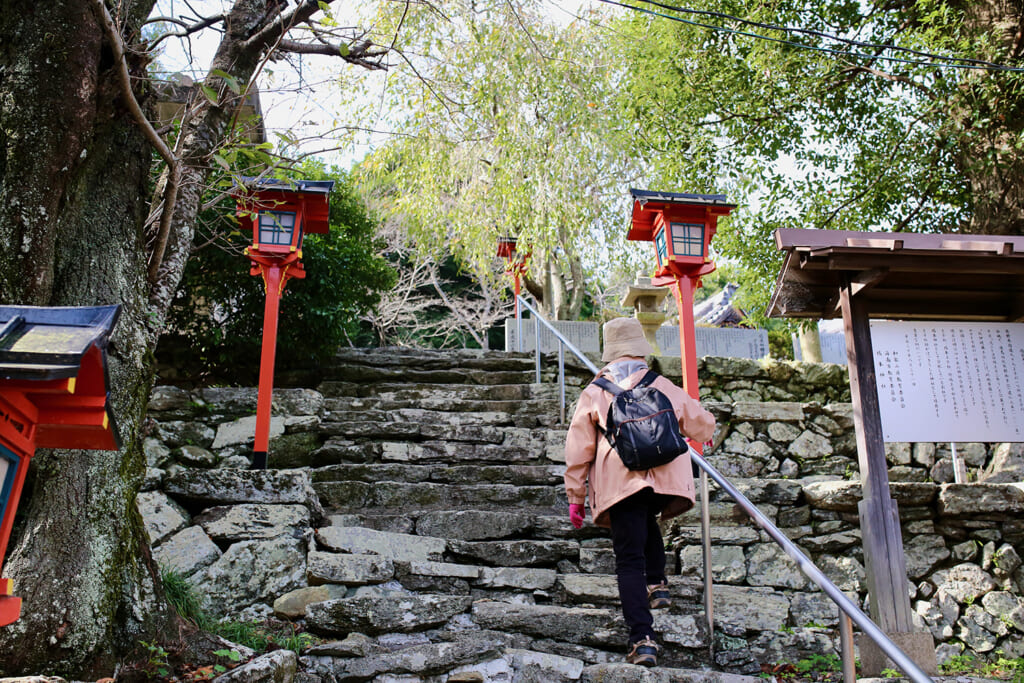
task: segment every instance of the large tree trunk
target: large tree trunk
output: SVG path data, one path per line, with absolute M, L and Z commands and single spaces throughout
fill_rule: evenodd
M 1019 144 L 1024 131 L 1024 95 L 1019 84 L 1019 74 L 979 71 L 968 76 L 951 111 L 950 124 L 960 142 L 958 164 L 970 186 L 972 208 L 970 222 L 965 228 L 974 234 L 1024 235 L 1024 153 Z M 966 4 L 965 23 L 967 35 L 974 35 L 974 44 L 983 45 L 994 31 L 997 37 L 992 49 L 975 57 L 1018 67 L 1024 50 L 1024 4 L 1019 0 L 981 0 Z
M 146 330 L 148 288 L 145 279 L 145 249 L 141 241 L 151 150 L 121 104 L 109 53 L 88 0 L 42 3 L 25 0 L 0 1 L 0 303 L 47 305 L 124 304 L 109 350 L 111 400 L 124 443 L 122 451 L 40 451 L 32 461 L 31 481 L 21 501 L 22 532 L 13 540 L 3 575 L 14 580 L 16 594 L 24 598 L 21 620 L 0 630 L 0 673 L 55 674 L 78 677 L 110 675 L 116 662 L 144 636 L 170 627 L 172 618 L 163 602 L 135 498 L 145 468 L 138 434 L 151 378 L 146 363 L 151 348 Z M 121 19 L 136 29 L 152 3 L 122 3 Z

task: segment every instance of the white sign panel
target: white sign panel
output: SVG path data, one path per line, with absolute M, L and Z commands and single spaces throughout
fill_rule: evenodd
M 884 441 L 890 442 L 963 442 L 967 441 L 1024 442 L 1024 324 L 988 323 L 911 323 L 872 321 L 871 334 Z
M 553 325 L 564 337 L 578 349 L 585 353 L 600 353 L 599 326 L 597 322 L 554 321 Z M 535 322 L 531 319 L 522 319 L 521 324 L 523 336 L 522 345 L 522 351 L 531 352 L 535 350 Z M 540 328 L 541 348 L 542 353 L 557 352 L 558 348 L 558 340 L 553 333 L 542 324 Z M 505 349 L 513 352 L 518 349 L 516 341 L 517 323 L 516 318 L 506 318 L 505 323 Z
M 769 355 L 769 348 L 767 331 L 763 329 L 725 328 L 706 327 L 696 326 L 695 331 L 696 357 L 710 356 L 759 359 Z M 674 326 L 662 326 L 656 333 L 656 339 L 663 355 L 668 356 L 680 356 L 679 329 Z
M 835 363 L 845 365 L 847 361 L 844 326 L 842 319 L 818 321 L 818 331 L 823 362 Z

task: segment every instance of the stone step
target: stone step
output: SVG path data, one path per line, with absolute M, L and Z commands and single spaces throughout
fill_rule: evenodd
M 327 365 L 327 371 L 339 365 L 350 364 L 387 368 L 402 367 L 412 367 L 432 369 L 439 368 L 445 369 L 455 367 L 471 369 L 494 370 L 526 370 L 534 367 L 534 354 L 499 351 L 486 351 L 478 349 L 450 349 L 438 350 L 403 347 L 386 347 L 384 348 L 342 348 L 337 351 Z
M 473 385 L 453 383 L 392 383 L 372 385 L 356 384 L 345 382 L 337 383 L 325 382 L 320 385 L 320 391 L 325 397 L 325 407 L 332 411 L 332 406 L 346 399 L 350 401 L 356 398 L 412 402 L 448 400 L 502 401 L 517 401 L 558 398 L 558 389 L 548 384 L 515 383 L 488 385 Z
M 318 428 L 319 434 L 348 440 L 409 441 L 442 440 L 452 442 L 475 444 L 499 444 L 529 446 L 555 441 L 564 442 L 565 431 L 561 429 L 546 430 L 508 425 L 474 424 L 460 424 L 456 421 L 431 421 L 429 416 L 421 416 L 414 421 L 380 411 L 373 411 L 373 415 L 363 415 L 359 413 L 334 413 L 326 415 Z
M 563 483 L 564 465 L 475 465 L 457 466 L 443 463 L 435 464 L 376 463 L 362 464 L 352 463 L 322 467 L 312 471 L 313 483 L 349 481 L 372 483 L 383 482 L 466 484 L 506 484 L 520 486 L 557 486 Z
M 420 398 L 410 396 L 382 395 L 367 397 L 351 397 L 326 401 L 330 413 L 358 414 L 362 412 L 381 411 L 424 410 L 432 412 L 461 413 L 497 413 L 503 415 L 502 423 L 523 427 L 551 426 L 557 423 L 559 415 L 559 402 L 557 395 L 553 398 L 522 398 L 503 400 L 493 400 L 453 397 L 440 392 L 435 396 Z M 467 425 L 471 420 L 462 420 Z
M 476 463 L 483 465 L 510 463 L 518 465 L 535 465 L 554 464 L 562 461 L 564 457 L 564 447 L 558 434 L 551 436 L 551 441 L 538 441 L 528 445 L 514 445 L 441 441 L 410 442 L 406 441 L 352 441 L 344 438 L 330 439 L 311 454 L 310 458 L 314 467 L 323 467 L 338 463 L 401 463 L 413 465 L 423 465 L 437 463 Z
M 313 484 L 322 506 L 334 512 L 357 512 L 375 509 L 396 510 L 411 509 L 415 511 L 469 508 L 492 508 L 497 506 L 520 507 L 567 507 L 563 488 L 551 485 L 539 486 L 522 486 L 510 484 L 452 484 L 432 482 L 413 483 L 389 481 L 370 482 L 356 481 L 326 481 Z
M 522 369 L 478 369 L 455 367 L 418 367 L 401 366 L 383 367 L 350 363 L 337 363 L 326 369 L 323 375 L 323 381 L 367 385 L 391 383 L 421 384 L 458 384 L 482 386 L 499 385 L 528 384 L 536 380 L 536 374 L 532 366 Z

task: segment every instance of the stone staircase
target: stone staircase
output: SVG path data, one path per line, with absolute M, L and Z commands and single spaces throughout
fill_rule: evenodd
M 150 403 L 166 448 L 200 459 L 199 448 L 182 442 L 205 439 L 212 456 L 205 469 L 170 466 L 161 486 L 184 521 L 160 528 L 147 518 L 158 561 L 174 564 L 172 526 L 190 554 L 209 542 L 213 559 L 187 569 L 197 587 L 208 586 L 212 611 L 251 618 L 272 611 L 303 626 L 327 641 L 302 652 L 295 676 L 305 683 L 373 680 L 382 683 L 497 681 L 742 681 L 771 661 L 757 661 L 741 644 L 787 623 L 787 609 L 765 608 L 769 590 L 725 585 L 716 594 L 716 627 L 714 656 L 702 606 L 702 583 L 696 572 L 680 575 L 680 551 L 670 547 L 667 556 L 673 605 L 656 613 L 655 626 L 665 646 L 654 671 L 624 664 L 626 633 L 618 604 L 613 555 L 607 532 L 589 523 L 579 532 L 571 527 L 562 479 L 565 425 L 558 425 L 558 388 L 552 381 L 536 384 L 533 357 L 499 352 L 350 349 L 339 353 L 315 390 L 322 400 L 288 389 L 275 391 L 277 411 L 290 412 L 270 444 L 269 467 L 290 468 L 255 472 L 236 468 L 246 446 L 233 446 L 223 423 L 212 437 L 209 425 L 251 412 L 256 393 L 215 389 L 176 393 L 167 388 Z M 815 632 L 796 644 L 790 656 L 832 649 L 828 638 Z M 673 536 L 699 540 L 698 516 L 692 512 L 673 524 Z M 570 368 L 570 405 L 590 375 L 583 367 Z M 207 412 L 202 425 L 185 414 L 198 403 Z M 755 530 L 736 527 L 716 535 L 753 534 Z M 242 593 L 256 597 L 254 605 L 243 609 Z
M 580 532 L 569 524 L 563 483 L 565 426 L 557 424 L 559 410 L 557 387 L 553 382 L 535 384 L 534 358 L 502 353 L 438 353 L 352 350 L 341 353 L 318 387 L 326 402 L 320 431 L 328 440 L 314 453 L 312 481 L 328 523 L 315 532 L 317 550 L 309 555 L 310 582 L 331 582 L 350 576 L 350 566 L 359 556 L 391 559 L 392 579 L 373 588 L 356 589 L 348 600 L 308 605 L 305 616 L 307 626 L 318 633 L 342 635 L 353 631 L 379 636 L 414 622 L 419 628 L 478 628 L 508 636 L 535 662 L 537 677 L 513 680 L 560 680 L 576 668 L 622 661 L 626 635 L 619 611 L 613 557 L 607 533 L 589 524 Z M 695 674 L 680 669 L 705 669 L 709 663 L 699 580 L 672 576 L 674 607 L 658 615 L 658 626 L 669 642 L 660 660 L 667 680 L 691 680 Z M 381 615 L 381 597 L 403 604 L 418 617 L 400 609 L 389 618 Z M 576 368 L 576 386 L 590 378 L 588 370 Z M 670 574 L 677 567 L 674 553 L 668 553 Z

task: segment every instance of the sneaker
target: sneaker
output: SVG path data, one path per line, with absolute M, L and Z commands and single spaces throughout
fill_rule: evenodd
M 644 639 L 633 644 L 629 653 L 626 658 L 627 663 L 649 667 L 655 667 L 657 664 L 657 655 L 660 648 L 655 641 L 649 637 L 645 637 Z
M 666 583 L 662 583 L 654 586 L 648 586 L 648 593 L 649 605 L 651 609 L 657 609 L 666 608 L 671 605 L 671 600 L 669 590 Z

